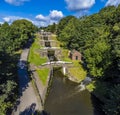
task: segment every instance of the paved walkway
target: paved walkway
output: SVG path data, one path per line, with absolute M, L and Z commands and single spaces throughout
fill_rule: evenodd
M 19 95 L 20 97 L 17 102 L 15 110 L 13 111 L 13 115 L 32 115 L 37 110 L 41 111 L 42 109 L 41 102 L 39 97 L 37 93 L 34 89 L 31 82 L 30 81 L 27 71 L 26 66 L 27 59 L 29 51 L 29 49 L 24 49 L 21 55 L 20 61 L 18 65 L 19 65 L 18 73 L 19 79 Z

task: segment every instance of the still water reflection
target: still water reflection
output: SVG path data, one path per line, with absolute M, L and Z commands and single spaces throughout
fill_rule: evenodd
M 93 102 L 91 98 L 91 95 L 87 90 L 81 91 L 79 85 L 74 83 L 70 81 L 64 77 L 62 76 L 60 72 L 56 71 L 55 75 L 54 76 L 50 90 L 45 103 L 45 111 L 46 111 L 51 115 L 102 115 L 102 113 L 99 113 L 94 107 Z

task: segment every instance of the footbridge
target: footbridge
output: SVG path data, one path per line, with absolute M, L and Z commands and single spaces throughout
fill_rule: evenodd
M 65 75 L 67 71 L 67 67 L 70 66 L 72 66 L 72 62 L 60 61 L 52 61 L 45 63 L 40 66 L 49 66 L 50 68 L 53 67 L 57 67 L 61 66 L 63 69 L 63 74 Z

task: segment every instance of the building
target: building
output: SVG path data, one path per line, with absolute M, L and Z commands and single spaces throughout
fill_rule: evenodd
M 73 50 L 70 52 L 69 57 L 73 60 L 81 60 L 82 58 L 82 57 L 81 53 L 74 49 L 75 50 Z

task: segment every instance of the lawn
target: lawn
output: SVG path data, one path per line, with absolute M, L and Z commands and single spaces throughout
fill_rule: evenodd
M 60 47 L 60 43 L 61 45 L 60 41 L 57 40 L 57 36 L 54 34 L 53 33 L 51 37 L 53 38 L 51 39 L 56 41 L 56 47 Z
M 44 68 L 42 69 L 38 69 L 36 70 L 38 74 L 41 81 L 42 81 L 43 85 L 47 85 L 46 84 L 49 74 L 49 68 Z
M 71 62 L 71 59 L 68 57 L 69 51 L 68 49 L 62 49 L 61 47 L 62 51 L 62 59 L 60 60 L 67 61 Z
M 64 61 L 72 62 L 73 63 L 73 67 L 72 68 L 68 68 L 68 70 L 71 76 L 75 77 L 75 80 L 76 78 L 79 82 L 83 80 L 86 76 L 86 72 L 83 68 L 82 65 L 79 60 L 72 60 L 68 57 L 69 55 L 69 50 L 67 49 L 62 49 L 62 56 L 63 54 L 62 59 Z
M 84 80 L 86 76 L 86 72 L 83 68 L 81 63 L 79 62 L 81 61 L 75 61 L 77 60 L 74 61 L 72 60 L 74 66 L 72 68 L 68 68 L 68 70 L 72 77 L 73 75 L 79 82 L 83 80 L 83 78 Z
M 68 69 L 68 70 L 71 75 L 71 76 L 75 77 L 78 81 L 82 81 L 86 76 L 86 72 L 83 68 L 80 62 L 81 61 L 75 61 L 71 60 L 68 56 L 69 55 L 69 51 L 70 50 L 66 49 L 61 48 L 62 52 L 62 56 L 61 60 L 64 61 L 72 62 L 73 63 L 73 67 Z M 36 65 L 37 66 L 38 66 L 46 62 L 47 62 L 47 57 L 45 58 L 41 58 L 39 52 L 39 50 L 41 47 L 39 43 L 39 38 L 36 38 L 35 41 L 30 49 L 30 52 L 28 61 L 31 63 Z M 41 69 L 41 70 L 39 69 L 37 70 L 38 74 L 40 77 L 40 78 L 43 82 L 43 84 L 45 84 L 47 76 L 48 76 L 49 70 L 45 68 L 46 69 Z M 52 39 L 56 40 L 57 42 L 56 36 L 52 35 Z
M 37 66 L 42 64 L 46 62 L 47 61 L 47 57 L 45 58 L 40 57 L 39 51 L 38 51 L 41 47 L 39 43 L 39 39 L 37 37 L 32 45 L 32 48 L 31 46 L 30 51 L 28 61 L 31 63 L 36 65 Z

